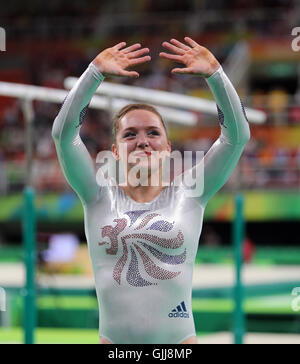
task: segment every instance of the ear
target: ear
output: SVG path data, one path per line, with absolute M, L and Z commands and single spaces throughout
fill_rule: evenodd
M 167 146 L 167 150 L 170 155 L 171 152 L 171 148 L 172 150 L 171 146 L 171 142 L 168 140 Z
M 116 145 L 114 144 L 112 144 L 112 153 L 114 157 L 117 161 L 120 159 L 119 153 Z

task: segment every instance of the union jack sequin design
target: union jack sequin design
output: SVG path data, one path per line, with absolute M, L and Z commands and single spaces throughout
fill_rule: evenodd
M 174 233 L 171 239 L 169 233 L 173 230 L 175 222 L 169 222 L 163 219 L 161 215 L 147 210 L 138 210 L 136 211 L 129 211 L 124 214 L 128 217 L 114 219 L 114 226 L 108 225 L 102 227 L 102 238 L 108 238 L 109 241 L 102 241 L 97 244 L 100 246 L 110 246 L 106 249 L 106 253 L 110 255 L 117 255 L 119 248 L 122 248 L 122 254 L 114 266 L 113 277 L 116 282 L 121 286 L 121 278 L 126 280 L 130 285 L 137 287 L 143 287 L 158 284 L 152 279 L 163 280 L 171 279 L 181 274 L 181 271 L 170 271 L 157 265 L 152 257 L 161 262 L 172 266 L 184 263 L 186 259 L 186 248 L 177 255 L 171 252 L 180 248 L 184 242 L 184 238 L 183 234 L 180 230 Z M 140 273 L 138 255 L 144 267 L 145 271 L 150 278 L 144 279 Z M 127 261 L 129 261 L 127 272 L 123 274 Z M 163 252 L 160 248 L 164 248 Z

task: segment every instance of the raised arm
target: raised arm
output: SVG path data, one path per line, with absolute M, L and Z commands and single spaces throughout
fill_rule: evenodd
M 193 194 L 202 205 L 205 206 L 210 197 L 216 193 L 227 181 L 236 166 L 244 148 L 250 137 L 250 129 L 242 103 L 234 88 L 218 62 L 211 52 L 197 43 L 189 37 L 185 37 L 186 45 L 174 39 L 170 42 L 164 42 L 163 46 L 176 54 L 171 54 L 162 52 L 160 55 L 165 58 L 171 59 L 185 64 L 186 68 L 176 68 L 172 70 L 173 73 L 184 74 L 192 74 L 205 77 L 208 84 L 216 99 L 221 129 L 221 134 L 206 154 L 203 161 L 193 169 L 202 168 L 204 163 L 204 177 L 201 173 L 201 179 Z M 192 173 L 194 169 L 184 172 L 187 174 Z
M 214 95 L 217 103 L 221 133 L 219 137 L 206 154 L 204 158 L 204 189 L 202 194 L 199 198 L 200 202 L 205 205 L 211 196 L 219 190 L 226 182 L 232 173 L 238 162 L 246 144 L 250 138 L 250 130 L 246 115 L 241 101 L 232 84 L 221 67 L 211 76 L 206 79 L 209 86 Z
M 105 77 L 110 75 L 128 77 L 139 77 L 138 73 L 134 71 L 129 71 L 125 68 L 151 60 L 149 56 L 140 57 L 150 51 L 146 48 L 140 49 L 141 44 L 135 44 L 125 49 L 126 43 L 122 42 L 111 48 L 106 49 L 99 54 L 88 67 L 76 83 L 68 95 L 61 108 L 53 124 L 52 133 L 61 167 L 68 182 L 78 195 L 83 204 L 87 204 L 96 199 L 99 188 L 96 182 L 96 178 L 94 164 L 79 134 L 83 119 L 93 94 Z

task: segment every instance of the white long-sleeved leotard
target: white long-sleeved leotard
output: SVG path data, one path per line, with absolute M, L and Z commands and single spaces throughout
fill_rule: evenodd
M 120 187 L 109 184 L 101 187 L 96 183 L 96 175 L 93 162 L 80 137 L 79 133 L 85 111 L 95 91 L 104 79 L 92 62 L 70 92 L 54 122 L 52 133 L 62 169 L 68 181 L 79 197 L 83 205 L 85 232 L 93 268 L 100 313 L 100 335 L 115 344 L 128 343 L 180 343 L 195 333 L 191 301 L 193 268 L 202 226 L 204 209 L 210 197 L 222 187 L 234 169 L 250 136 L 250 130 L 242 104 L 235 90 L 221 67 L 210 77 L 206 79 L 217 101 L 221 130 L 221 134 L 204 157 L 204 188 L 201 196 L 191 197 L 183 184 L 179 185 L 169 184 L 153 201 L 146 203 L 138 203 L 131 199 Z

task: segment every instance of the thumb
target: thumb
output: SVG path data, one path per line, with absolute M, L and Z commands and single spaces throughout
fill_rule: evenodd
M 192 73 L 192 69 L 190 68 L 175 68 L 170 72 L 177 74 L 175 73 L 180 74 Z
M 137 78 L 139 77 L 139 73 L 134 71 L 125 71 L 127 70 L 124 71 L 119 75 L 127 77 L 133 77 Z

